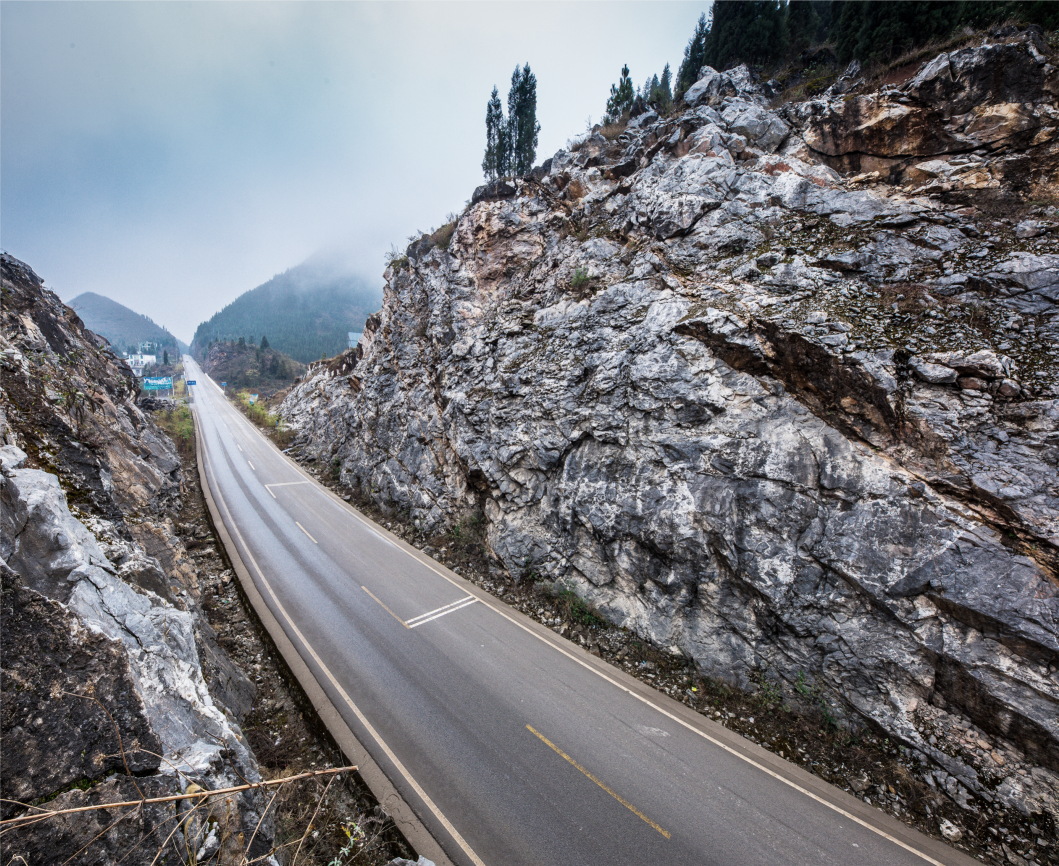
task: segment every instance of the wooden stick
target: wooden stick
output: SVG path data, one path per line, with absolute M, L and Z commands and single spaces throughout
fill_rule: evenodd
M 60 815 L 115 808 L 125 808 L 191 799 L 197 799 L 240 792 L 251 789 L 270 787 L 313 777 L 355 771 L 359 770 L 357 766 L 349 766 L 311 771 L 284 778 L 265 781 L 209 791 L 203 790 L 188 794 L 174 795 L 56 810 L 42 810 L 36 813 L 20 815 L 8 819 L 0 820 L 0 827 L 22 824 Z

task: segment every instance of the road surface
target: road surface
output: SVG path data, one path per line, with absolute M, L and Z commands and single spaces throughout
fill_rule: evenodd
M 296 652 L 295 668 L 333 731 L 346 725 L 399 794 L 413 841 L 424 854 L 462 866 L 692 864 L 699 866 L 971 864 L 970 858 L 909 828 L 702 717 L 529 620 L 360 515 L 288 460 L 240 414 L 189 357 L 185 374 L 199 383 L 192 389 L 202 465 L 212 511 L 252 598 L 288 653 Z

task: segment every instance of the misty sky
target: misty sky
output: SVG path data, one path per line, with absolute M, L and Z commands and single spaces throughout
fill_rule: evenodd
M 529 61 L 538 81 L 539 163 L 599 118 L 624 62 L 638 85 L 669 62 L 675 73 L 695 24 L 709 2 L 425 2 L 72 2 L 4 2 L 0 3 L 0 241 L 5 250 L 27 262 L 66 301 L 83 291 L 97 291 L 146 314 L 188 342 L 197 324 L 242 293 L 326 247 L 336 245 L 365 276 L 380 284 L 386 251 L 462 209 L 481 179 L 485 105 L 494 83 L 504 100 L 514 65 Z

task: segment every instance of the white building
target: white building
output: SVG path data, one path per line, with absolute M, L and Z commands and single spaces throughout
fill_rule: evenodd
M 157 356 L 148 354 L 138 354 L 131 355 L 125 359 L 133 371 L 135 376 L 142 377 L 145 367 L 152 365 L 157 363 Z

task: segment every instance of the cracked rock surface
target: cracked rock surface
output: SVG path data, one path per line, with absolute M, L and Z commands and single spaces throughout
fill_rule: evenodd
M 24 811 L 14 803 L 45 802 L 58 809 L 185 792 L 192 783 L 207 790 L 261 780 L 256 760 L 248 749 L 238 721 L 254 687 L 227 661 L 198 610 L 197 572 L 173 524 L 180 498 L 179 459 L 171 441 L 135 403 L 136 385 L 127 367 L 22 263 L 4 253 L 0 334 L 0 576 L 2 580 L 2 631 L 4 772 L 0 781 L 5 819 Z M 261 792 L 247 792 L 198 804 L 190 800 L 141 809 L 106 831 L 116 816 L 86 811 L 4 832 L 5 856 L 32 863 L 61 862 L 91 863 L 185 861 L 189 850 L 199 863 L 235 864 L 249 854 L 268 856 L 273 828 Z
M 388 268 L 384 304 L 355 350 L 313 366 L 280 407 L 299 432 L 296 448 L 363 496 L 429 530 L 441 530 L 478 511 L 498 567 L 573 589 L 613 621 L 694 660 L 704 672 L 750 688 L 764 680 L 814 684 L 840 717 L 880 729 L 920 757 L 923 777 L 966 809 L 1010 809 L 1039 820 L 1054 834 L 1059 808 L 1059 219 L 1054 105 L 1056 60 L 1033 32 L 961 50 L 927 64 L 903 84 L 868 93 L 862 86 L 800 105 L 775 106 L 746 70 L 704 71 L 680 114 L 636 118 L 617 138 L 589 133 L 527 175 L 478 189 L 444 244 L 424 235 Z M 1012 73 L 989 75 L 1001 55 Z

